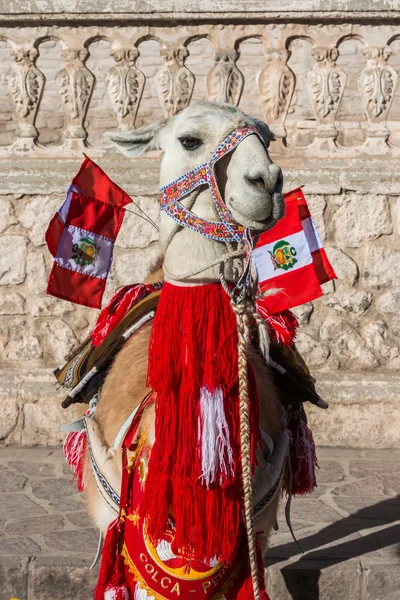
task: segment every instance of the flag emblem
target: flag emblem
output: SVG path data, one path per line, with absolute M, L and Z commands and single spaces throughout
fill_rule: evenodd
M 285 240 L 281 240 L 275 244 L 273 248 L 269 253 L 271 257 L 272 262 L 274 266 L 274 270 L 281 269 L 287 271 L 292 268 L 298 262 L 296 258 L 297 252 L 295 248 L 291 244 Z
M 95 242 L 91 239 L 86 237 L 81 237 L 79 242 L 72 245 L 72 254 L 71 258 L 76 264 L 82 267 L 95 264 L 96 261 L 99 255 L 100 249 Z
M 323 293 L 321 284 L 336 278 L 335 274 L 326 254 L 301 189 L 297 188 L 284 194 L 285 204 L 285 216 L 277 222 L 275 226 L 261 235 L 255 248 L 252 252 L 252 258 L 258 274 L 258 278 L 261 294 L 270 290 L 274 290 L 273 294 L 264 295 L 257 301 L 257 308 L 261 316 L 275 314 L 318 298 Z

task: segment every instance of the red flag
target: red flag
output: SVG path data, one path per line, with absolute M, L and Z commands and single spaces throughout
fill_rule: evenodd
M 124 206 L 132 201 L 122 189 L 111 181 L 104 171 L 86 156 L 80 169 L 68 190 L 65 201 L 52 219 L 46 232 L 45 238 L 51 254 L 55 257 L 47 288 L 47 293 L 76 303 L 96 308 L 101 308 L 101 301 L 112 260 L 114 243 L 122 223 L 125 212 Z
M 301 189 L 296 189 L 284 194 L 286 210 L 285 216 L 270 230 L 262 234 L 252 256 L 258 273 L 260 289 L 262 293 L 274 289 L 280 290 L 271 295 L 263 297 L 258 303 L 259 310 L 266 311 L 270 314 L 285 310 L 313 300 L 322 295 L 321 283 L 337 278 L 329 262 L 307 205 L 305 198 Z

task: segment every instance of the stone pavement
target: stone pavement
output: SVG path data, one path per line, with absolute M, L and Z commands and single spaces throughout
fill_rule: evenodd
M 400 450 L 358 450 L 319 448 L 319 488 L 310 497 L 293 499 L 292 521 L 296 535 L 305 552 L 301 554 L 291 538 L 282 514 L 280 518 L 280 531 L 274 534 L 266 558 L 268 590 L 272 600 L 400 600 L 400 592 Z M 84 501 L 71 483 L 71 475 L 63 460 L 60 448 L 0 448 L 0 600 L 90 600 L 97 573 L 89 570 L 97 545 L 97 536 L 86 515 Z

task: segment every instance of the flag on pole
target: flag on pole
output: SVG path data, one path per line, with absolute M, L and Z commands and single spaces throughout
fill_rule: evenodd
M 272 228 L 261 235 L 257 245 L 253 251 L 252 256 L 258 275 L 260 291 L 264 292 L 277 288 L 277 293 L 263 297 L 257 304 L 259 311 L 264 308 L 270 315 L 311 301 L 321 296 L 323 292 L 321 286 L 328 281 L 337 278 L 327 257 L 301 188 L 297 188 L 284 195 L 286 209 L 285 216 Z
M 48 294 L 76 303 L 95 308 L 100 308 L 107 277 L 111 266 L 114 244 L 123 220 L 125 212 L 124 206 L 133 200 L 105 174 L 103 170 L 88 157 L 85 157 L 78 173 L 74 178 L 67 192 L 65 201 L 52 219 L 46 232 L 45 239 L 54 260 L 47 287 Z

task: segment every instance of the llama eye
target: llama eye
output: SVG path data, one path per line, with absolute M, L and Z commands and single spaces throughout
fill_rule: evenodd
M 181 137 L 183 138 L 179 138 L 180 142 L 185 149 L 188 150 L 193 150 L 197 148 L 202 144 L 201 140 L 195 137 Z

